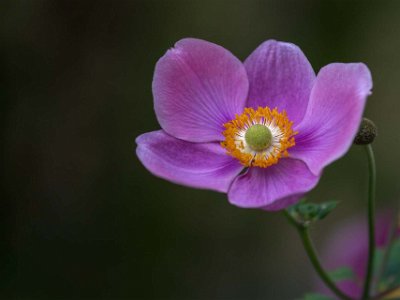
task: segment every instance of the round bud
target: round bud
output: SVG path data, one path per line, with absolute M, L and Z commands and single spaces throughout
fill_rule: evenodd
M 358 132 L 354 140 L 354 144 L 359 145 L 364 145 L 371 144 L 374 140 L 377 135 L 377 128 L 375 124 L 370 120 L 366 118 L 363 118 Z
M 256 124 L 247 129 L 247 130 L 245 134 L 245 140 L 250 147 L 251 148 L 256 151 L 261 151 L 267 148 L 271 145 L 272 141 L 272 135 L 270 129 L 265 126 L 260 124 Z

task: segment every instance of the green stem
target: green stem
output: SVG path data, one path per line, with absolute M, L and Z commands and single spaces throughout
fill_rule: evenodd
M 376 179 L 376 171 L 375 160 L 373 150 L 371 145 L 369 143 L 366 147 L 368 161 L 369 173 L 368 196 L 368 230 L 369 234 L 368 253 L 368 261 L 366 273 L 364 281 L 364 287 L 362 297 L 361 299 L 369 299 L 372 275 L 373 271 L 373 260 L 375 252 L 375 226 L 374 222 L 375 214 L 375 201 Z
M 353 300 L 343 293 L 335 284 L 323 268 L 321 264 L 313 244 L 310 237 L 308 227 L 300 224 L 285 210 L 285 215 L 289 221 L 298 231 L 307 254 L 314 268 L 320 277 L 324 282 L 336 296 L 343 300 Z

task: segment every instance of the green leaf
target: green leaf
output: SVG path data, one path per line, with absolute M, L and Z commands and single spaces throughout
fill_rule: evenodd
M 392 247 L 388 261 L 386 271 L 384 274 L 384 278 L 386 278 L 390 283 L 390 287 L 396 286 L 396 285 L 400 284 L 400 271 L 399 273 L 400 267 L 400 239 L 397 239 L 392 246 Z
M 336 201 L 331 201 L 327 202 L 320 204 L 319 208 L 318 219 L 323 219 L 332 211 L 337 207 L 338 202 Z
M 375 251 L 375 255 L 373 259 L 373 268 L 374 266 L 373 274 L 378 274 L 381 270 L 383 261 L 384 253 L 384 249 L 377 248 Z
M 317 215 L 319 211 L 318 205 L 317 204 L 309 203 L 303 203 L 297 207 L 297 211 L 301 216 L 303 219 L 308 220 L 314 219 Z
M 400 285 L 400 271 L 399 273 L 400 267 L 400 238 L 393 242 L 389 257 L 388 258 L 385 270 L 382 277 L 379 282 L 378 287 L 379 291 L 383 291 L 396 286 Z M 380 267 L 383 262 L 383 254 L 385 250 L 378 249 L 377 253 L 377 257 L 381 256 L 380 261 L 378 261 Z
M 337 205 L 338 201 L 331 201 L 318 204 L 316 203 L 309 203 L 304 199 L 296 204 L 288 208 L 289 214 L 299 223 L 303 225 L 308 225 L 309 223 L 324 219 Z
M 334 298 L 329 297 L 325 295 L 314 293 L 309 293 L 305 295 L 301 300 L 334 300 Z
M 329 275 L 332 280 L 336 281 L 340 281 L 350 279 L 350 280 L 355 278 L 355 275 L 352 269 L 348 267 L 341 267 L 337 269 L 329 272 Z

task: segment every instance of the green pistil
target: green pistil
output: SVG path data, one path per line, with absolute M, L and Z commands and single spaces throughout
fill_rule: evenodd
M 251 148 L 256 151 L 261 151 L 271 146 L 272 142 L 272 135 L 270 130 L 266 126 L 259 124 L 255 124 L 248 129 L 245 134 L 245 140 L 246 142 L 250 147 Z

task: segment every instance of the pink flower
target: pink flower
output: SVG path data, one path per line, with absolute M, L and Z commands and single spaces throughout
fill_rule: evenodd
M 192 187 L 209 189 L 226 193 L 231 203 L 241 207 L 262 208 L 268 210 L 278 210 L 293 204 L 304 194 L 316 186 L 324 167 L 340 157 L 349 149 L 359 126 L 367 97 L 372 86 L 371 74 L 363 63 L 335 63 L 324 66 L 316 76 L 309 62 L 300 49 L 293 44 L 269 40 L 261 44 L 243 63 L 227 50 L 220 46 L 203 40 L 188 38 L 180 41 L 157 62 L 152 85 L 155 111 L 162 130 L 146 133 L 137 138 L 137 155 L 145 167 L 155 175 L 176 183 Z

